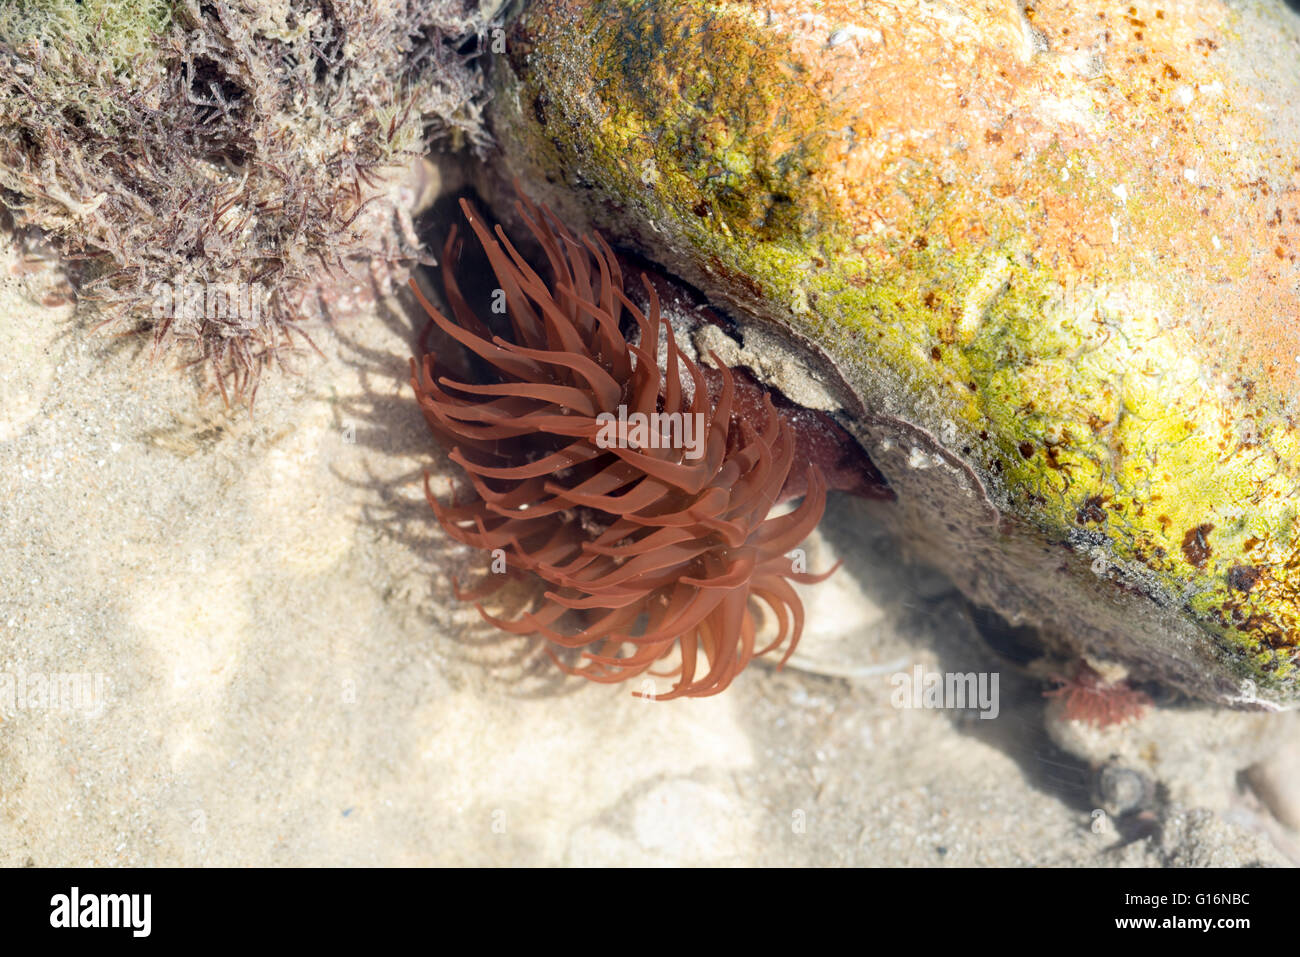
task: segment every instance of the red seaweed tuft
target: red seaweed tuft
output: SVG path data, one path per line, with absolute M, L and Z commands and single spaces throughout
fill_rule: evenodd
M 1063 699 L 1063 712 L 1066 719 L 1084 722 L 1099 728 L 1109 727 L 1140 718 L 1152 702 L 1145 693 L 1130 686 L 1126 681 L 1107 683 L 1099 673 L 1085 662 L 1079 661 L 1069 678 L 1052 674 L 1051 679 L 1060 686 L 1044 692 L 1044 697 Z

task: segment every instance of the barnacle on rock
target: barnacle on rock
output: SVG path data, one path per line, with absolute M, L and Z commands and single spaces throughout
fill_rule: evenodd
M 603 240 L 574 236 L 545 209 L 520 203 L 520 213 L 545 254 L 552 278 L 548 284 L 531 268 L 498 225 L 495 237 L 466 202 L 461 207 L 490 260 L 509 314 L 509 339 L 497 334 L 466 304 L 451 266 L 458 252 L 454 230 L 444 250 L 443 279 L 454 323 L 416 292 L 437 327 L 482 361 L 490 382 L 451 378 L 436 354 L 412 363 L 412 383 L 430 427 L 474 485 L 473 499 L 444 505 L 425 490 L 441 524 L 453 539 L 504 558 L 510 574 L 541 581 L 544 591 L 531 609 L 508 621 L 478 606 L 485 619 L 509 633 L 541 636 L 559 648 L 584 649 L 579 664 L 556 663 L 595 681 L 614 682 L 644 674 L 664 659 L 676 683 L 661 699 L 720 693 L 752 658 L 784 647 L 787 659 L 800 638 L 805 613 L 791 582 L 818 582 L 788 555 L 815 526 L 824 510 L 827 485 L 816 467 L 807 468 L 807 492 L 793 512 L 768 517 L 796 465 L 794 432 L 766 395 L 756 417 L 737 415 L 735 379 L 724 366 L 715 402 L 700 366 L 680 351 L 671 324 L 662 321 L 658 293 L 646 280 L 647 309 L 638 308 L 624 290 L 618 261 Z M 771 608 L 777 635 L 762 645 L 755 601 Z M 508 576 L 490 574 L 474 599 L 495 590 Z M 631 318 L 630 337 L 621 328 L 624 315 Z M 662 367 L 656 359 L 661 341 L 666 343 Z

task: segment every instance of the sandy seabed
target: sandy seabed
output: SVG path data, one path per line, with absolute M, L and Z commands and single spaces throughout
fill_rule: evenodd
M 1156 831 L 1135 838 L 1117 826 L 1097 827 L 1091 767 L 1048 739 L 1040 684 L 1004 671 L 999 718 L 892 706 L 890 675 L 911 670 L 989 671 L 965 606 L 945 584 L 882 537 L 868 504 L 836 498 L 810 554 L 814 566 L 842 555 L 847 567 L 808 598 L 813 624 L 794 669 L 754 665 L 723 696 L 661 704 L 557 674 L 538 647 L 503 639 L 450 597 L 449 576 L 469 570 L 475 558 L 442 537 L 422 496 L 424 469 L 444 495 L 450 470 L 427 433 L 406 381 L 415 321 L 404 300 L 371 296 L 362 281 L 309 331 L 325 356 L 303 355 L 296 375 L 268 377 L 251 416 L 198 397 L 193 382 L 136 342 L 90 334 L 68 305 L 41 305 L 60 284 L 56 266 L 24 269 L 7 239 L 0 258 L 0 667 L 15 700 L 0 681 L 0 865 L 486 865 L 689 864 L 1114 865 L 1286 864 L 1287 837 L 1236 783 L 1233 740 L 1165 761 L 1171 786 Z M 1199 715 L 1199 729 L 1262 719 Z M 1187 720 L 1160 734 L 1187 737 Z

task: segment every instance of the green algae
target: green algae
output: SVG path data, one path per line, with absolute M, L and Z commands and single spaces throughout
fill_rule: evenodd
M 116 71 L 123 71 L 138 58 L 151 52 L 157 40 L 169 28 L 174 4 L 168 0 L 9 0 L 0 7 L 0 39 L 13 46 L 38 43 L 46 47 L 47 55 L 59 56 L 60 51 L 73 50 L 102 59 Z

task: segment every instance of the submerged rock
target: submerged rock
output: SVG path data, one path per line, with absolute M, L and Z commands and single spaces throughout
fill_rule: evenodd
M 778 333 L 840 405 L 840 413 L 899 496 L 893 520 L 976 600 L 1038 627 L 1064 651 L 1124 662 L 1135 673 L 1223 703 L 1276 708 L 1300 702 L 1300 425 L 1300 75 L 1277 67 L 1300 59 L 1300 19 L 1279 1 L 1227 2 L 949 4 L 932 0 L 717 2 L 696 0 L 535 0 L 515 21 L 493 66 L 494 124 L 509 174 L 576 224 L 584 220 L 673 270 L 752 327 Z

